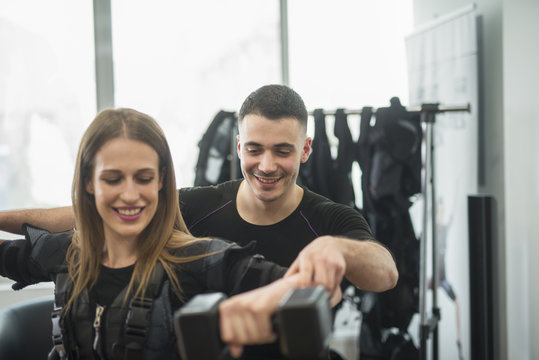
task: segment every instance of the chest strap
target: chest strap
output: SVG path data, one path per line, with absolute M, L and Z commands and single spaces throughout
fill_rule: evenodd
M 133 297 L 130 301 L 124 329 L 123 339 L 124 347 L 124 360 L 141 360 L 145 358 L 145 345 L 151 320 L 151 315 L 154 299 L 158 297 L 162 285 L 164 281 L 165 272 L 160 262 L 157 262 L 155 267 L 151 275 L 149 283 L 145 293 L 141 296 Z
M 64 272 L 56 274 L 55 289 L 55 300 L 53 310 L 51 314 L 52 328 L 52 338 L 53 348 L 49 354 L 47 359 L 51 360 L 56 359 L 65 360 L 69 358 L 78 358 L 78 349 L 76 346 L 76 342 L 72 339 L 66 339 L 64 334 L 66 334 L 65 329 L 66 323 L 63 316 L 62 311 L 67 302 L 68 296 L 71 292 L 72 288 L 72 284 L 68 272 Z M 67 334 L 72 334 L 72 332 L 68 330 Z

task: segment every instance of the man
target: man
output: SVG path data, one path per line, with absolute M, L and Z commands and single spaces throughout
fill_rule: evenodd
M 393 258 L 387 249 L 375 241 L 364 218 L 355 210 L 317 195 L 296 184 L 300 164 L 306 162 L 310 154 L 312 139 L 306 135 L 308 113 L 301 97 L 294 90 L 282 85 L 266 85 L 251 93 L 244 102 L 239 113 L 239 134 L 237 138 L 237 149 L 244 179 L 231 181 L 215 186 L 180 189 L 179 193 L 183 216 L 193 235 L 221 237 L 244 245 L 256 239 L 254 251 L 284 266 L 290 266 L 287 275 L 299 272 L 305 284 L 313 282 L 320 283 L 333 293 L 339 286 L 342 275 L 357 286 L 366 291 L 385 291 L 395 286 L 398 276 Z M 74 227 L 71 207 L 53 209 L 0 212 L 0 230 L 16 233 L 20 233 L 22 223 L 27 222 L 54 232 L 65 231 Z

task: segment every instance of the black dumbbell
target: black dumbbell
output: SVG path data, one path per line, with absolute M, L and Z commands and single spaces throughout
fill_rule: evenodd
M 326 355 L 328 350 L 332 324 L 332 314 L 329 303 L 329 294 L 321 285 L 317 287 L 293 290 L 281 300 L 273 319 L 282 354 L 290 359 L 319 359 Z M 174 314 L 174 321 L 176 336 L 181 357 L 185 360 L 215 360 L 221 357 L 226 348 L 219 335 L 219 303 L 226 299 L 226 295 L 219 293 L 197 295 Z

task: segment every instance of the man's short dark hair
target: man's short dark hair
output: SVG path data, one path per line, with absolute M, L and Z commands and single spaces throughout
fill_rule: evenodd
M 259 115 L 269 119 L 279 119 L 285 117 L 292 117 L 298 119 L 303 126 L 307 126 L 308 113 L 304 103 L 300 95 L 290 88 L 284 85 L 279 85 L 273 84 L 261 87 L 250 94 L 246 99 L 242 105 L 239 114 L 239 120 L 242 121 L 245 116 L 251 114 Z

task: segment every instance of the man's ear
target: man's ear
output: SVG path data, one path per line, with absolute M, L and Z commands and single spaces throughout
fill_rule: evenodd
M 301 163 L 305 163 L 308 159 L 311 153 L 312 147 L 312 139 L 309 137 L 308 136 L 305 140 L 305 142 L 302 150 L 301 159 Z
M 241 146 L 240 135 L 238 134 L 236 138 L 237 142 L 237 150 L 238 158 L 242 159 L 241 158 Z
M 89 181 L 86 181 L 86 185 L 85 186 L 86 190 L 88 193 L 93 195 L 94 193 L 94 189 L 93 182 L 91 180 L 87 180 Z

